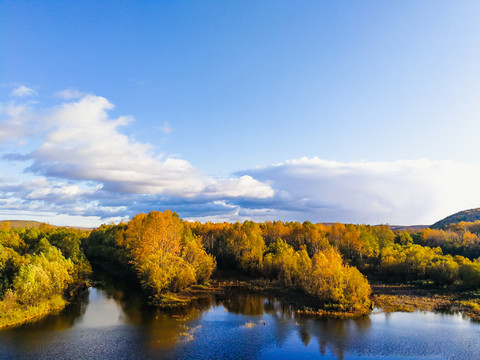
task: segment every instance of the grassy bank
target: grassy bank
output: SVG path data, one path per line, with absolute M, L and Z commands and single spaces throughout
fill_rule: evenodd
M 480 322 L 480 299 L 472 299 L 468 300 L 462 300 L 457 302 L 457 304 L 462 313 L 474 320 Z
M 40 319 L 40 318 L 50 314 L 55 311 L 61 310 L 66 306 L 67 302 L 61 296 L 57 295 L 49 299 L 40 302 L 32 306 L 22 306 L 18 304 L 14 304 L 10 309 L 2 308 L 0 310 L 0 329 L 5 327 L 16 326 L 28 322 Z
M 372 289 L 372 298 L 375 307 L 380 309 L 385 312 L 402 312 L 425 311 L 445 311 L 460 312 L 465 316 L 480 322 L 480 293 L 455 291 L 450 289 L 423 287 L 418 285 L 398 284 L 394 285 L 390 284 L 375 283 L 371 285 Z

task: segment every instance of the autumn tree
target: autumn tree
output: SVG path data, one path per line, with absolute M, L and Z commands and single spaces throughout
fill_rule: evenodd
M 254 272 L 261 269 L 263 265 L 263 254 L 265 251 L 265 244 L 259 224 L 251 221 L 246 221 L 242 224 L 238 223 L 234 224 L 228 233 L 226 241 L 228 251 L 232 254 L 238 267 L 243 270 Z
M 168 210 L 162 213 L 153 211 L 148 214 L 137 214 L 128 224 L 126 229 L 118 240 L 119 245 L 124 247 L 129 255 L 131 264 L 137 272 L 143 286 L 152 290 L 155 295 L 160 295 L 164 290 L 179 291 L 196 282 L 205 282 L 210 276 L 215 266 L 215 260 L 205 252 L 201 244 L 201 239 L 193 236 L 190 231 L 176 213 Z
M 0 227 L 0 231 L 3 231 L 8 232 L 10 229 L 10 222 L 7 220 L 3 221 L 2 220 Z
M 265 271 L 270 277 L 278 279 L 283 284 L 288 285 L 292 285 L 298 282 L 299 275 L 298 260 L 298 256 L 293 247 L 288 244 L 279 237 L 276 242 L 270 245 L 269 250 L 264 259 Z

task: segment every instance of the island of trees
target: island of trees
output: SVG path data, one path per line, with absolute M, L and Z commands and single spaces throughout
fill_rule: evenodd
M 168 211 L 137 215 L 127 223 L 115 225 L 103 225 L 91 231 L 56 227 L 44 224 L 38 227 L 10 227 L 9 222 L 3 222 L 0 231 L 0 327 L 14 325 L 64 307 L 76 292 L 87 287 L 93 263 L 128 275 L 141 285 L 149 302 L 162 306 L 176 304 L 181 294 L 193 288 L 208 289 L 215 281 L 215 274 L 224 271 L 240 275 L 258 291 L 275 289 L 295 292 L 299 311 L 325 315 L 346 316 L 357 316 L 368 313 L 373 305 L 371 283 L 413 284 L 442 292 L 465 294 L 464 298 L 455 298 L 456 305 L 474 317 L 480 314 L 479 290 L 480 286 L 480 221 L 446 225 L 441 229 L 426 229 L 415 231 L 407 229 L 393 231 L 386 225 L 319 224 L 277 221 L 260 223 L 249 221 L 242 223 L 204 223 L 183 221 L 177 214 Z M 302 299 L 316 307 L 301 306 Z

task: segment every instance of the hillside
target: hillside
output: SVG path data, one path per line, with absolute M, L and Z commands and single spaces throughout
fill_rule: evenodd
M 41 222 L 30 220 L 0 220 L 0 225 L 6 221 L 8 221 L 10 225 L 10 228 L 24 228 L 39 227 L 43 224 L 44 225 L 52 226 L 55 228 L 61 227 L 72 228 L 80 230 L 92 230 L 92 228 L 81 227 L 71 226 L 62 226 L 52 225 Z
M 480 208 L 474 208 L 476 209 L 471 209 L 458 212 L 443 219 L 431 225 L 431 228 L 435 228 L 439 229 L 443 228 L 448 225 L 453 223 L 466 222 L 474 222 L 480 219 Z
M 401 231 L 418 232 L 427 228 L 429 227 L 426 225 L 407 225 L 409 226 L 403 225 L 389 225 L 389 228 L 393 231 Z
M 6 221 L 7 221 L 10 223 L 10 227 L 13 228 L 22 228 L 39 227 L 42 223 L 37 221 L 25 220 L 2 220 L 1 222 L 0 220 L 0 225 Z

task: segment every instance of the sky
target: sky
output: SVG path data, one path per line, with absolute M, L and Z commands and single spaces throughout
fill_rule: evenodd
M 480 207 L 480 141 L 480 1 L 282 1 L 81 1 L 0 1 L 0 220 L 15 219 L 44 221 L 55 225 L 94 226 L 128 220 L 138 213 L 171 209 L 184 219 L 204 221 L 274 220 L 404 225 L 429 224 L 460 210 Z

